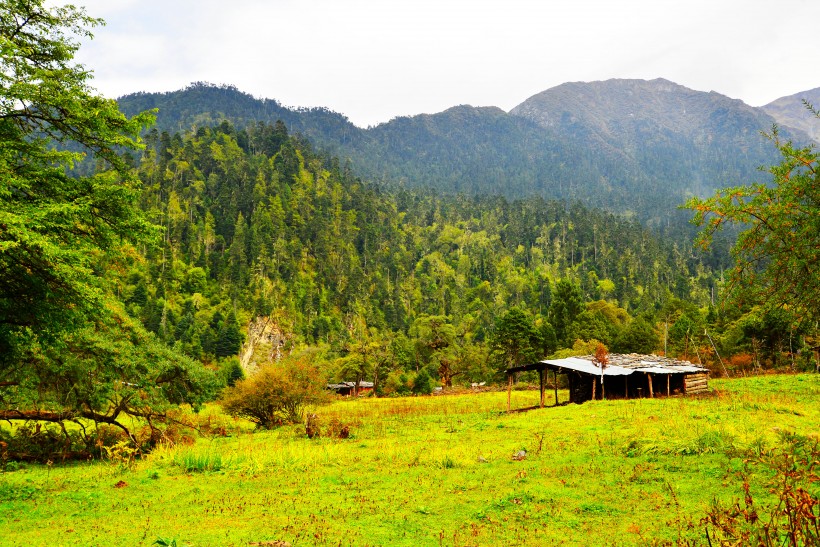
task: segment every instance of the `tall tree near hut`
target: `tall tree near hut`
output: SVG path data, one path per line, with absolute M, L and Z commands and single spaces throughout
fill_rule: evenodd
M 60 422 L 81 418 L 112 424 L 130 432 L 121 420 L 123 415 L 156 417 L 168 403 L 201 401 L 208 393 L 210 376 L 199 364 L 178 355 L 156 341 L 125 313 L 104 273 L 118 268 L 134 253 L 128 243 L 148 243 L 159 234 L 136 205 L 139 184 L 120 151 L 139 149 L 138 133 L 154 119 L 148 112 L 127 119 L 113 101 L 96 95 L 89 82 L 90 72 L 72 61 L 80 38 L 91 37 L 90 29 L 102 23 L 74 6 L 50 7 L 42 0 L 0 0 L 0 419 Z M 91 177 L 73 177 L 69 170 L 90 151 L 107 170 Z
M 732 250 L 735 262 L 730 279 L 730 293 L 742 304 L 758 303 L 770 307 L 785 307 L 804 322 L 815 323 L 820 318 L 820 277 L 815 274 L 820 258 L 820 153 L 813 147 L 797 148 L 790 142 L 781 140 L 775 128 L 770 137 L 782 156 L 782 162 L 764 169 L 772 175 L 772 184 L 759 183 L 724 189 L 707 199 L 693 198 L 686 205 L 695 212 L 693 222 L 703 228 L 697 242 L 706 249 L 711 243 L 713 235 L 727 224 L 745 226 Z

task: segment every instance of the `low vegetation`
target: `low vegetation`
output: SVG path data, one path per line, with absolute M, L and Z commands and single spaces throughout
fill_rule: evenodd
M 812 534 L 810 515 L 817 516 L 816 450 L 820 377 L 813 375 L 782 375 L 713 381 L 714 393 L 708 397 L 596 402 L 507 415 L 505 392 L 484 392 L 450 396 L 341 399 L 317 411 L 322 423 L 344 423 L 350 428 L 347 438 L 324 434 L 308 440 L 303 423 L 260 432 L 249 422 L 227 418 L 217 406 L 209 406 L 197 420 L 211 425 L 195 438 L 166 443 L 144 458 L 131 461 L 125 453 L 86 463 L 43 465 L 8 462 L 0 480 L 0 527 L 15 545 L 150 545 L 159 538 L 182 545 L 459 545 L 701 545 L 719 545 L 721 538 L 747 544 L 760 536 L 784 543 L 790 531 L 784 511 L 799 503 L 801 533 Z M 515 390 L 512 405 L 519 408 L 537 403 L 537 391 Z M 757 535 L 771 521 L 767 537 Z
M 227 413 L 247 419 L 263 429 L 270 429 L 279 425 L 299 423 L 304 421 L 306 407 L 325 404 L 331 400 L 322 378 L 322 373 L 303 358 L 287 358 L 281 363 L 264 366 L 254 375 L 249 378 L 239 381 L 232 387 L 227 388 L 221 400 L 221 404 Z

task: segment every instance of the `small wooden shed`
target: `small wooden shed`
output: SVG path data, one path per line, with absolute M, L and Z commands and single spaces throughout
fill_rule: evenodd
M 596 399 L 625 399 L 692 394 L 707 392 L 709 371 L 705 367 L 686 361 L 654 355 L 630 354 L 608 354 L 606 366 L 601 367 L 592 355 L 559 359 L 550 359 L 507 369 L 508 383 L 508 411 L 510 406 L 510 393 L 514 377 L 521 372 L 535 370 L 539 372 L 541 396 L 540 407 L 545 405 L 545 384 L 548 371 L 552 370 L 555 380 L 555 404 L 558 404 L 557 389 L 557 374 L 566 374 L 570 395 L 570 402 L 579 403 Z
M 338 383 L 331 383 L 327 384 L 327 389 L 334 392 L 339 395 L 344 396 L 358 395 L 360 396 L 372 392 L 374 388 L 373 382 L 363 381 L 359 382 L 358 391 L 356 388 L 356 382 L 345 381 Z

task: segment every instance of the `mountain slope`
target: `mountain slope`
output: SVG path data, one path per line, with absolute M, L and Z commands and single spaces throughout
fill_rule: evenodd
M 364 137 L 364 131 L 352 124 L 344 115 L 322 108 L 287 108 L 274 99 L 259 99 L 240 91 L 234 86 L 218 86 L 201 82 L 196 82 L 181 90 L 162 93 L 149 93 L 141 92 L 127 95 L 117 100 L 122 111 L 130 116 L 142 111 L 155 108 L 159 110 L 156 125 L 158 130 L 173 133 L 186 131 L 195 126 L 212 126 L 226 120 L 240 127 L 259 121 L 271 123 L 282 119 L 289 131 L 301 133 L 323 148 L 334 148 L 338 145 L 356 147 Z
M 774 120 L 764 113 L 741 102 L 716 93 L 698 92 L 662 79 L 652 80 L 615 80 L 587 83 L 567 83 L 535 95 L 513 109 L 511 114 L 529 119 L 540 125 L 554 138 L 567 140 L 577 149 L 586 149 L 594 172 L 600 176 L 597 186 L 602 190 L 621 186 L 640 200 L 649 195 L 680 202 L 690 195 L 702 195 L 720 187 L 742 183 L 759 178 L 756 167 L 773 160 L 775 150 L 759 132 L 770 128 Z
M 816 88 L 785 97 L 780 98 L 760 108 L 774 118 L 780 125 L 800 130 L 806 133 L 814 140 L 820 142 L 820 121 L 804 106 L 804 100 L 816 107 L 820 107 L 820 88 Z
M 649 81 L 631 80 L 563 84 L 531 97 L 508 113 L 493 107 L 458 106 L 436 114 L 401 117 L 365 130 L 352 125 L 344 116 L 325 109 L 289 109 L 272 100 L 258 100 L 231 87 L 196 84 L 177 92 L 158 94 L 136 94 L 120 98 L 121 107 L 129 114 L 152 107 L 159 107 L 158 129 L 172 131 L 229 120 L 239 127 L 258 120 L 269 122 L 281 119 L 291 131 L 303 134 L 317 146 L 347 161 L 365 177 L 382 182 L 435 188 L 439 191 L 502 195 L 513 198 L 535 195 L 585 203 L 636 216 L 649 224 L 666 224 L 672 219 L 686 216 L 675 209 L 689 196 L 709 194 L 717 188 L 763 179 L 756 167 L 777 161 L 776 150 L 759 132 L 770 129 L 775 120 L 764 112 L 719 94 L 695 91 L 662 79 Z M 794 130 L 796 141 L 809 139 Z

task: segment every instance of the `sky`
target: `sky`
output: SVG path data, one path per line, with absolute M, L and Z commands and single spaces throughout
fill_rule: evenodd
M 666 79 L 699 91 L 715 91 L 757 107 L 780 97 L 820 87 L 820 74 L 815 69 L 820 40 L 814 24 L 820 15 L 820 1 L 812 0 L 233 0 L 73 0 L 92 16 L 104 18 L 107 25 L 94 29 L 95 39 L 83 42 L 76 58 L 94 73 L 93 87 L 112 99 L 136 91 L 173 91 L 196 81 L 232 85 L 259 98 L 272 98 L 289 107 L 325 107 L 343 114 L 360 127 L 372 126 L 399 116 L 439 112 L 455 105 L 496 106 L 508 111 L 534 94 L 566 82 L 606 80 L 612 78 Z

